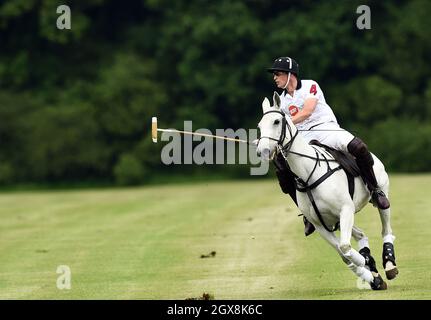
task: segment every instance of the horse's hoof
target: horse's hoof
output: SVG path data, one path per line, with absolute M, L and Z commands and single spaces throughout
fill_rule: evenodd
M 372 283 L 370 283 L 371 288 L 374 290 L 386 290 L 387 288 L 387 286 L 386 281 L 385 283 L 383 279 L 379 274 L 378 276 L 374 276 L 374 279 Z
M 393 279 L 397 276 L 399 272 L 396 266 L 393 266 L 391 262 L 388 262 L 385 269 L 386 277 L 388 280 L 392 280 Z

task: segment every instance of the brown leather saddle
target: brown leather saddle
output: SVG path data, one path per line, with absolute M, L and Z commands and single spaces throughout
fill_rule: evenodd
M 354 178 L 362 175 L 356 161 L 355 157 L 349 153 L 345 151 L 335 149 L 319 142 L 319 141 L 315 140 L 311 140 L 308 144 L 321 147 L 327 151 L 339 164 L 345 172 L 347 176 L 349 188 L 349 194 L 353 200 L 354 188 Z
M 340 150 L 335 149 L 319 142 L 319 141 L 315 140 L 311 140 L 309 145 L 315 145 L 323 148 L 333 156 L 334 158 L 341 166 L 346 172 L 355 177 L 361 176 L 360 175 L 360 170 L 356 162 L 356 158 L 348 152 Z

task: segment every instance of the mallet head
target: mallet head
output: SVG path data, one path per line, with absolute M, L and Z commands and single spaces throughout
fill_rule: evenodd
M 157 117 L 152 117 L 152 141 L 155 143 L 157 143 Z

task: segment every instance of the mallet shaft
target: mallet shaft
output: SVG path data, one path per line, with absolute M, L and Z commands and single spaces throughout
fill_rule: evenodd
M 180 133 L 194 135 L 208 137 L 220 139 L 230 141 L 245 143 L 249 143 L 250 142 L 240 139 L 238 139 L 226 137 L 221 136 L 213 135 L 202 133 L 191 132 L 178 130 L 172 129 L 157 129 L 157 131 L 165 132 Z

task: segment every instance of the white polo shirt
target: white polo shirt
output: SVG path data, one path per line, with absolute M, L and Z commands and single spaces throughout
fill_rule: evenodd
M 324 144 L 340 150 L 348 151 L 347 146 L 354 137 L 351 133 L 341 128 L 340 127 L 332 110 L 326 102 L 323 93 L 316 81 L 310 80 L 302 80 L 300 89 L 294 91 L 293 98 L 285 90 L 281 96 L 281 110 L 291 117 L 295 115 L 298 111 L 303 109 L 305 100 L 309 98 L 317 98 L 317 104 L 315 109 L 309 118 L 300 123 L 295 125 L 300 131 L 300 135 L 308 142 L 315 139 Z
M 295 115 L 298 111 L 303 109 L 305 100 L 309 98 L 317 98 L 317 104 L 315 109 L 308 119 L 296 124 L 296 127 L 301 130 L 308 130 L 317 125 L 325 123 L 333 123 L 338 124 L 337 120 L 330 106 L 326 103 L 324 95 L 317 82 L 313 80 L 301 80 L 301 85 L 300 89 L 294 91 L 293 97 L 285 91 L 280 95 L 281 99 L 281 110 L 291 117 Z

